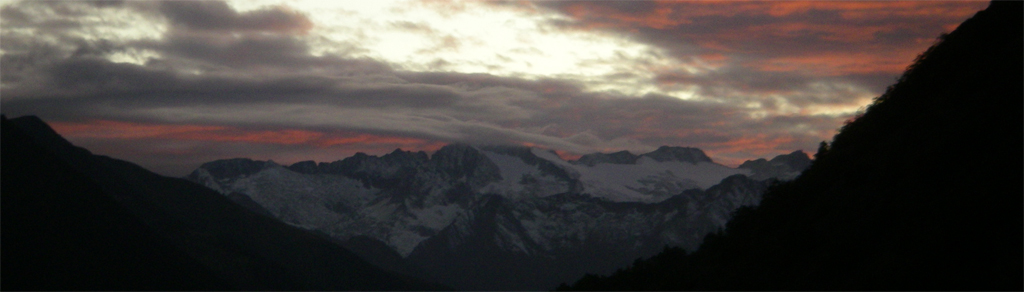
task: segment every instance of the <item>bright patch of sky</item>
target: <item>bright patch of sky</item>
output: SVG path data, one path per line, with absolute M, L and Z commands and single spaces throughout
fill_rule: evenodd
M 307 14 L 315 26 L 307 35 L 314 54 L 339 54 L 351 57 L 365 57 L 389 62 L 398 69 L 413 71 L 441 71 L 465 73 L 479 73 L 531 79 L 546 77 L 579 80 L 591 91 L 617 91 L 631 96 L 654 92 L 687 98 L 693 95 L 688 91 L 664 92 L 657 89 L 652 80 L 656 68 L 683 66 L 654 47 L 631 41 L 609 33 L 563 29 L 552 26 L 549 21 L 565 17 L 557 14 L 504 7 L 477 2 L 363 1 L 267 1 L 235 1 L 230 4 L 241 12 L 271 5 L 284 5 Z
M 63 26 L 63 33 L 75 37 L 87 42 L 95 42 L 108 41 L 112 43 L 122 43 L 130 41 L 153 40 L 160 37 L 167 29 L 166 23 L 151 21 L 148 15 L 125 9 L 87 9 L 85 5 L 66 7 L 67 11 L 56 12 L 53 7 L 42 5 L 22 5 L 18 7 L 31 16 L 46 14 L 46 18 L 38 18 L 33 21 L 50 24 L 32 27 L 4 27 L 4 33 L 13 36 L 31 36 L 34 41 L 73 50 L 75 45 L 69 47 L 64 36 L 40 30 L 49 30 L 48 26 L 58 27 Z M 124 63 L 143 64 L 150 58 L 160 56 L 154 51 L 148 50 L 128 49 L 111 53 L 108 57 L 111 61 Z M 15 1 L 0 1 L 0 5 L 11 5 Z M 73 25 L 69 23 L 76 23 L 81 25 Z

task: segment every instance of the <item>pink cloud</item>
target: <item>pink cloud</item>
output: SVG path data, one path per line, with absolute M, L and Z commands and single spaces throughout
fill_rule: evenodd
M 682 61 L 692 56 L 707 57 L 709 61 L 733 60 L 747 65 L 761 63 L 752 68 L 762 68 L 768 71 L 807 71 L 816 74 L 838 75 L 879 73 L 898 74 L 941 33 L 950 31 L 965 19 L 988 5 L 983 1 L 652 1 L 574 1 L 570 2 L 542 2 L 538 5 L 549 6 L 573 19 L 570 28 L 617 31 L 665 48 Z
M 51 126 L 61 135 L 71 138 L 86 138 L 120 140 L 153 139 L 161 139 L 185 141 L 224 142 L 237 142 L 259 144 L 294 145 L 305 145 L 318 148 L 341 147 L 349 147 L 374 149 L 381 147 L 405 146 L 406 149 L 440 149 L 439 143 L 415 138 L 376 135 L 361 133 L 324 132 L 290 129 L 268 130 L 254 130 L 225 126 L 158 124 L 150 124 L 104 120 L 95 120 L 81 123 L 52 122 Z

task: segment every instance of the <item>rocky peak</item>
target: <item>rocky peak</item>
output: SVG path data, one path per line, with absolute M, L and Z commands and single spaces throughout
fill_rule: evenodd
M 328 163 L 321 162 L 318 167 L 322 173 L 350 175 L 356 172 L 369 168 L 369 165 L 375 164 L 375 162 L 379 162 L 380 158 L 375 156 L 371 156 L 361 152 L 358 152 L 350 157 L 345 158 L 341 160 Z
M 221 179 L 226 178 L 233 178 L 241 176 L 246 176 L 254 174 L 258 172 L 267 166 L 267 162 L 263 161 L 256 161 L 246 158 L 236 158 L 232 159 L 224 159 L 205 163 L 200 166 L 201 169 L 205 169 L 209 174 L 215 178 Z
M 701 162 L 705 162 L 712 163 L 713 161 L 701 150 L 697 148 L 683 147 L 661 146 L 655 151 L 641 155 L 644 156 L 649 157 L 659 162 L 672 161 L 687 162 L 695 164 Z
M 531 147 L 503 145 L 498 146 L 484 146 L 480 147 L 481 150 L 515 157 L 519 158 L 526 163 L 532 165 L 536 165 L 541 159 L 531 152 Z
M 587 154 L 580 157 L 575 163 L 589 166 L 593 166 L 600 163 L 619 164 L 635 164 L 639 156 L 633 154 L 627 151 L 620 151 L 608 154 L 600 153 Z
M 769 161 L 774 164 L 776 163 L 783 164 L 789 166 L 791 170 L 797 171 L 801 171 L 805 169 L 811 165 L 812 161 L 808 155 L 800 149 L 789 154 L 777 156 Z
M 744 161 L 741 165 L 738 166 L 738 168 L 742 168 L 749 169 L 762 165 L 770 165 L 770 164 L 767 159 L 761 158 L 757 158 L 759 159 L 752 160 L 748 160 Z
M 383 156 L 381 158 L 385 163 L 393 165 L 419 165 L 425 163 L 429 160 L 428 156 L 425 152 L 421 151 L 417 152 L 408 151 L 404 151 L 399 148 L 390 153 Z
M 299 173 L 308 174 L 315 174 L 320 172 L 318 167 L 315 161 L 310 160 L 306 161 L 297 162 L 287 167 L 288 169 Z
M 454 179 L 466 178 L 471 185 L 476 186 L 481 186 L 487 182 L 493 181 L 501 179 L 500 170 L 496 164 L 474 147 L 464 144 L 451 144 L 441 148 L 430 158 L 429 162 L 435 170 L 445 174 Z

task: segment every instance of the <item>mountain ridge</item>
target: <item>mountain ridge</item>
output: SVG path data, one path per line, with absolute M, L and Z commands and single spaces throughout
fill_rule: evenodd
M 701 149 L 692 147 L 674 146 L 664 145 L 653 151 L 637 155 L 625 150 L 611 153 L 596 152 L 582 155 L 579 159 L 563 160 L 569 163 L 590 166 L 602 163 L 615 164 L 636 164 L 641 157 L 648 157 L 658 162 L 674 161 L 687 162 L 694 164 L 702 162 L 715 163 Z M 432 160 L 433 156 L 424 151 L 414 151 L 397 148 L 391 152 L 380 156 L 357 152 L 351 156 L 330 162 L 309 160 L 299 161 L 285 166 L 294 171 L 305 174 L 326 173 L 341 173 L 337 170 L 358 161 L 369 159 L 384 161 L 393 161 L 398 160 L 426 162 Z M 471 147 L 498 153 L 513 155 L 524 159 L 529 163 L 537 163 L 539 158 L 529 152 L 532 147 L 508 145 L 484 145 L 474 146 L 467 144 L 454 143 L 441 147 Z M 262 162 L 273 161 L 241 157 L 220 159 L 203 163 L 199 168 L 209 168 L 221 163 L 232 163 L 236 160 L 246 160 L 256 162 Z M 771 159 L 772 163 L 786 159 L 799 159 L 802 155 L 809 163 L 810 157 L 802 150 L 797 150 L 790 153 L 775 156 Z M 738 168 L 746 168 L 742 165 L 759 160 L 769 161 L 763 157 L 746 161 Z M 792 162 L 796 165 L 789 165 L 793 169 L 802 169 L 801 165 L 806 162 Z M 218 177 L 225 178 L 232 175 L 222 176 L 214 174 Z M 247 172 L 243 174 L 252 174 Z
M 608 273 L 638 257 L 653 255 L 665 245 L 693 248 L 705 234 L 722 227 L 736 207 L 760 203 L 760 194 L 777 174 L 797 175 L 800 171 L 781 163 L 764 167 L 778 170 L 758 181 L 747 177 L 752 170 L 725 167 L 714 163 L 697 148 L 663 147 L 649 155 L 642 155 L 632 164 L 597 163 L 590 165 L 571 163 L 544 149 L 509 146 L 475 146 L 459 144 L 446 146 L 433 155 L 398 149 L 381 157 L 360 153 L 334 162 L 303 161 L 287 166 L 268 166 L 255 173 L 222 178 L 201 167 L 187 178 L 228 195 L 233 194 L 244 204 L 250 199 L 279 219 L 293 225 L 327 234 L 380 266 L 426 277 L 461 289 L 480 290 L 510 289 L 539 290 L 590 272 Z M 243 164 L 262 165 L 267 162 L 228 160 L 220 168 L 215 161 L 204 165 L 217 169 Z M 802 151 L 790 156 L 808 158 Z

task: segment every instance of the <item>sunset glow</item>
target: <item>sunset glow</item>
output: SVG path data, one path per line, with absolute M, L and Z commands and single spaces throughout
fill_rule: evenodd
M 38 115 L 72 140 L 97 152 L 133 161 L 165 174 L 181 175 L 203 159 L 218 155 L 255 156 L 285 160 L 337 158 L 357 152 L 382 154 L 398 148 L 429 151 L 447 143 L 528 145 L 553 150 L 567 158 L 598 151 L 647 152 L 663 145 L 701 147 L 718 162 L 735 167 L 744 160 L 812 149 L 884 91 L 933 40 L 988 5 L 983 1 L 498 1 L 303 1 L 281 0 L 235 1 L 6 1 L 0 2 L 1 100 L 6 116 Z

